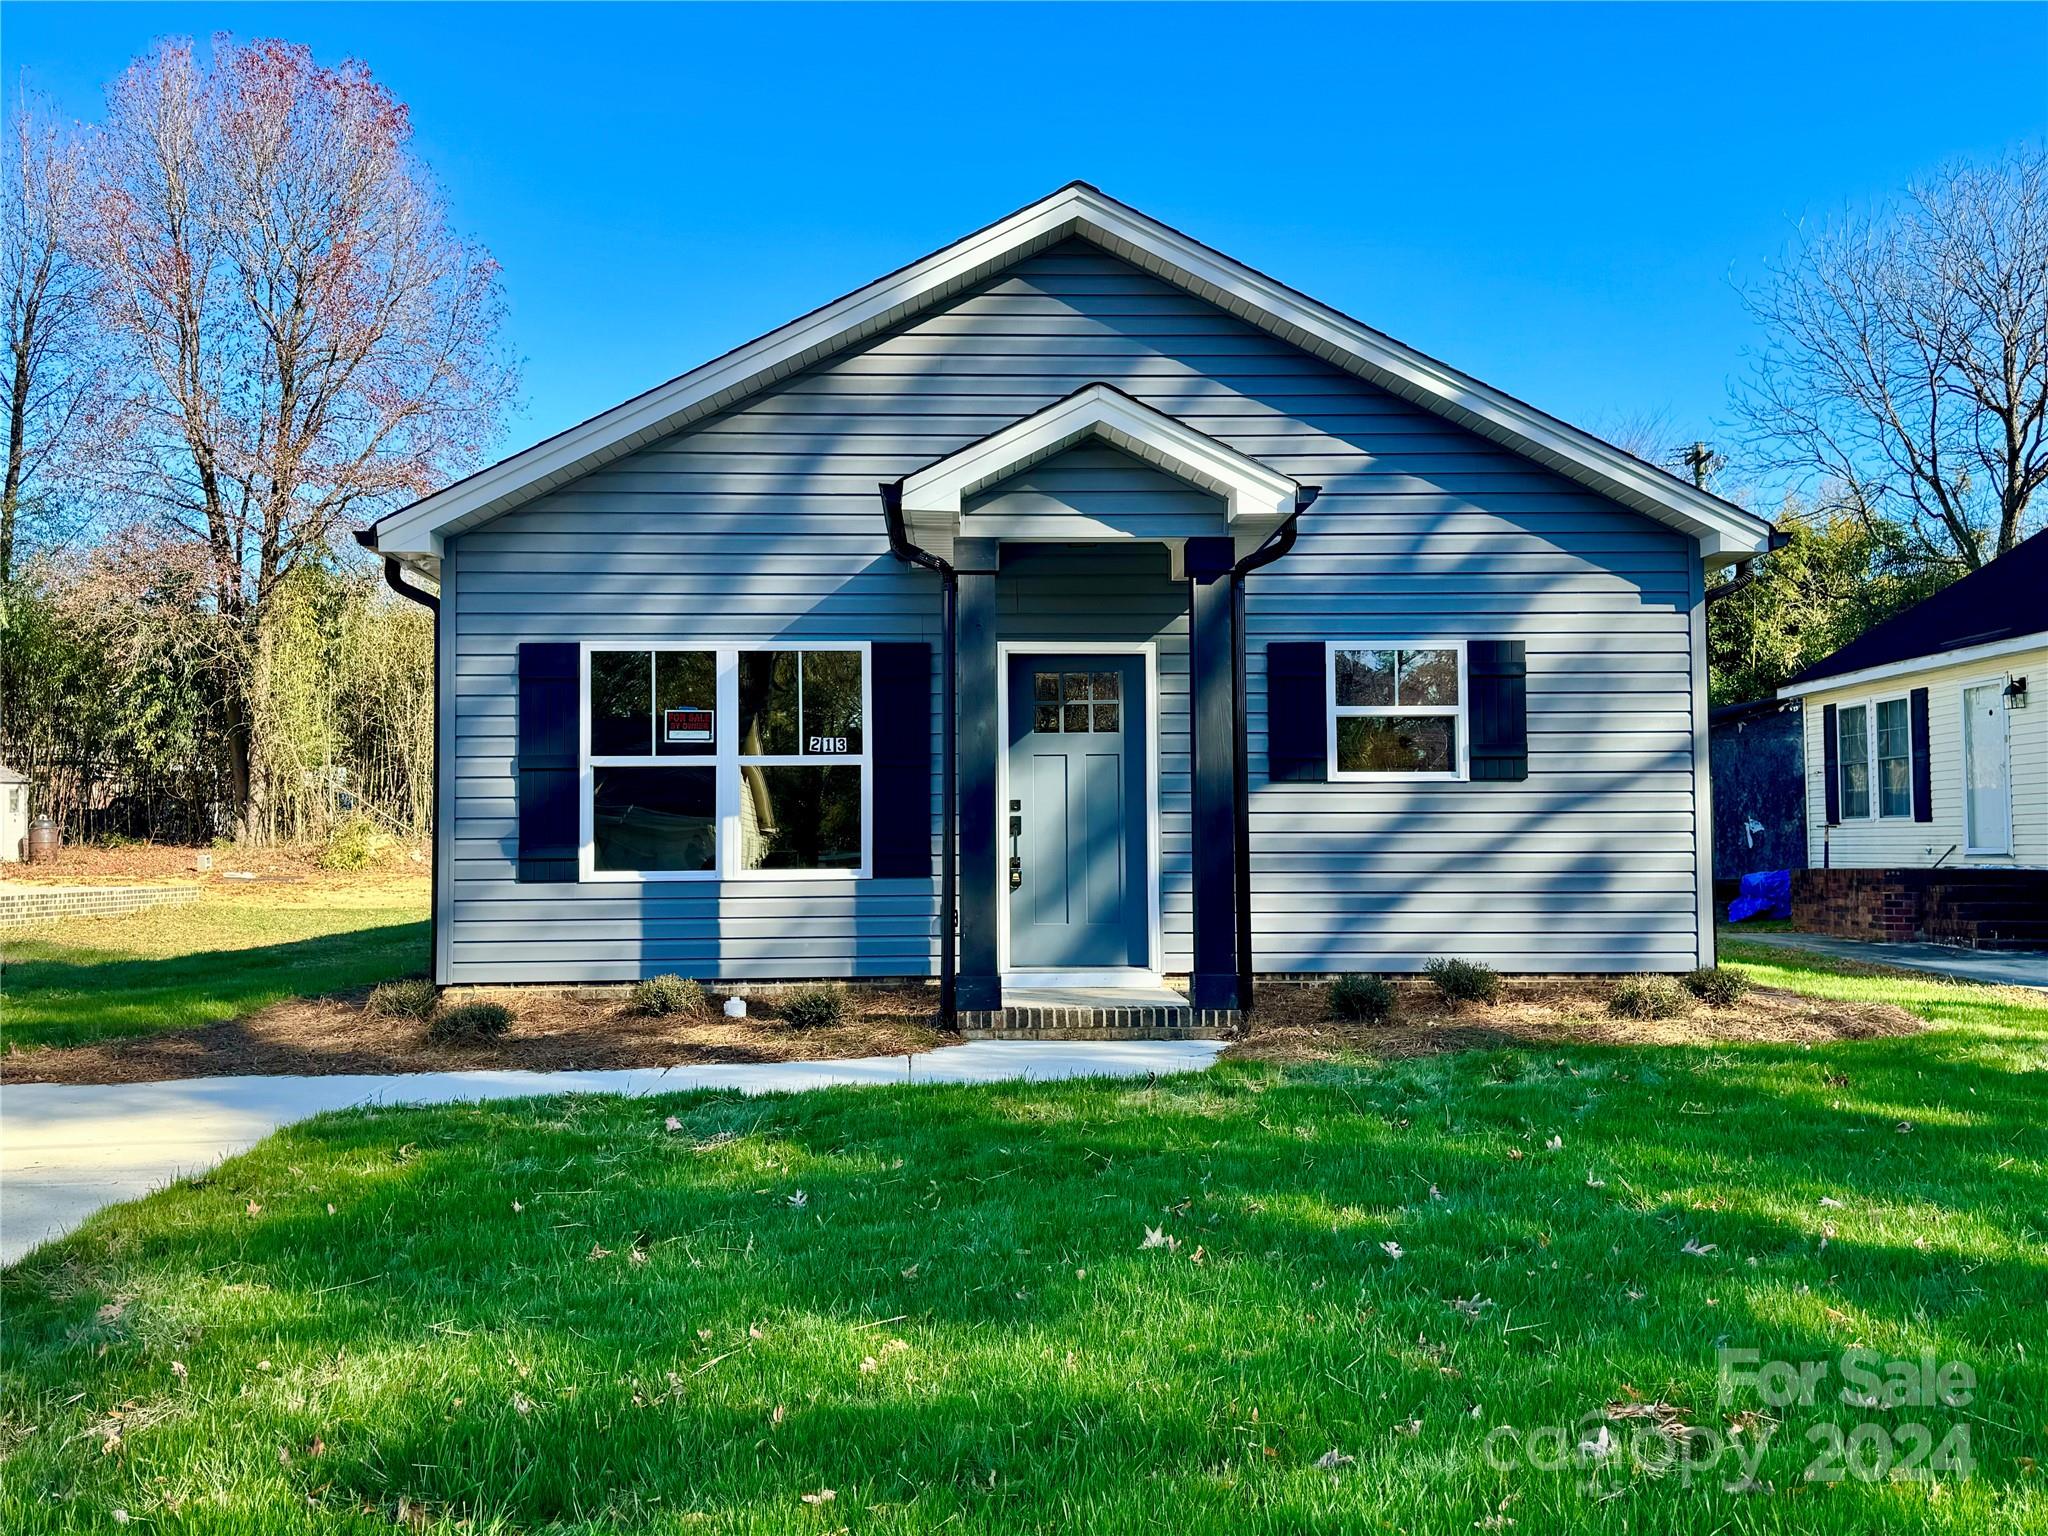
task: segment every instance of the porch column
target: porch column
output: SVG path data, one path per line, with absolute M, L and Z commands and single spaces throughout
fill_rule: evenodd
M 969 1011 L 995 1010 L 1002 1006 L 998 956 L 999 891 L 998 788 L 998 701 L 1001 681 L 997 674 L 996 587 L 1000 546 L 996 539 L 958 539 L 952 552 L 957 578 L 955 669 L 957 706 L 958 836 L 960 883 L 960 935 L 957 1007 Z
M 1236 952 L 1235 857 L 1236 730 L 1233 625 L 1235 548 L 1229 537 L 1188 539 L 1184 555 L 1190 590 L 1189 658 L 1192 806 L 1193 944 L 1192 1005 L 1199 1010 L 1240 1008 Z

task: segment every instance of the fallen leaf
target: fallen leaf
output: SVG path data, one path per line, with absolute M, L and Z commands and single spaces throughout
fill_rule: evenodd
M 787 1204 L 793 1208 L 803 1208 L 807 1206 L 807 1193 L 799 1188 L 787 1198 Z
M 188 1377 L 188 1369 L 182 1361 L 174 1360 L 170 1362 L 170 1370 L 175 1377 L 182 1381 Z
M 252 1199 L 247 1203 L 246 1210 L 246 1214 L 252 1218 L 258 1216 L 261 1212 L 263 1208 L 261 1204 Z
M 683 1124 L 679 1117 L 674 1115 L 668 1115 L 664 1123 L 664 1129 L 669 1132 L 677 1132 L 683 1130 Z
M 1716 1251 L 1717 1245 L 1710 1243 L 1703 1244 L 1694 1238 L 1688 1238 L 1682 1249 L 1683 1254 L 1698 1257 L 1705 1257 Z
M 808 1492 L 801 1495 L 802 1502 L 808 1505 L 817 1506 L 832 1502 L 836 1497 L 835 1491 L 829 1488 L 821 1488 L 814 1492 Z
M 1563 1139 L 1561 1134 L 1554 1134 L 1546 1143 L 1546 1149 L 1552 1151 L 1560 1151 L 1563 1146 Z
M 1141 1251 L 1162 1248 L 1166 1248 L 1169 1252 L 1177 1251 L 1180 1245 L 1179 1240 L 1167 1234 L 1160 1228 L 1148 1226 L 1140 1245 Z
M 1404 1255 L 1404 1251 L 1397 1241 L 1390 1240 L 1381 1242 L 1380 1246 L 1390 1259 L 1396 1262 L 1400 1261 Z
M 1341 1453 L 1338 1449 L 1332 1448 L 1314 1462 L 1314 1466 L 1320 1470 L 1333 1471 L 1355 1463 L 1355 1458 Z
M 1611 1456 L 1616 1448 L 1616 1443 L 1608 1428 L 1603 1424 L 1592 1437 L 1579 1443 L 1578 1448 L 1579 1454 L 1586 1459 L 1598 1461 Z
M 1598 1189 L 1606 1187 L 1606 1181 L 1595 1176 L 1589 1168 L 1586 1178 L 1587 1187 Z

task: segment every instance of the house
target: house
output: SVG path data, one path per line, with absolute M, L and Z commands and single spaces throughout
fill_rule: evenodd
M 14 862 L 26 859 L 26 838 L 29 820 L 31 786 L 27 775 L 5 763 L 0 763 L 0 862 Z
M 619 982 L 670 970 L 713 980 L 939 976 L 948 1006 L 978 1017 L 1046 987 L 1142 987 L 1185 974 L 1196 1009 L 1226 1014 L 1246 1001 L 1255 975 L 1414 971 L 1445 953 L 1524 973 L 1678 971 L 1712 960 L 1703 588 L 1707 571 L 1766 550 L 1766 522 L 1308 298 L 1079 182 L 696 369 L 386 517 L 359 535 L 401 591 L 439 582 L 439 744 L 434 973 L 442 983 Z
M 1978 945 L 2048 944 L 2048 872 L 2048 849 L 2048 705 L 2028 703 L 2048 678 L 2048 533 L 2043 531 L 1801 672 L 1779 695 L 1803 704 L 1808 873 L 1794 882 L 1794 919 L 1806 925 L 1863 937 L 1924 938 Z

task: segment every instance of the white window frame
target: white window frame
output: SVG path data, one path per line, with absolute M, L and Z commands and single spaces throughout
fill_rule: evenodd
M 1469 681 L 1466 639 L 1408 637 L 1392 639 L 1353 639 L 1325 641 L 1326 776 L 1332 782 L 1459 782 L 1469 779 Z M 1455 706 L 1375 706 L 1339 705 L 1337 701 L 1337 656 L 1340 651 L 1398 651 L 1403 649 L 1456 651 L 1459 701 Z M 1342 717 L 1452 717 L 1455 721 L 1457 763 L 1448 771 L 1341 770 L 1338 765 L 1338 722 Z
M 1910 692 L 1885 692 L 1836 701 L 1837 804 L 1841 823 L 1853 821 L 1909 821 L 1913 819 L 1912 758 L 1913 754 Z M 1907 714 L 1907 743 L 1908 789 L 1906 810 L 1896 813 L 1884 813 L 1881 783 L 1877 710 L 1879 705 L 1894 702 L 1904 704 Z M 1847 710 L 1863 708 L 1865 716 L 1863 732 L 1868 783 L 1867 809 L 1863 814 L 1851 816 L 1846 810 L 1846 782 L 1843 776 L 1846 760 L 1841 754 L 1842 718 Z
M 584 883 L 694 883 L 729 881 L 800 882 L 868 879 L 873 866 L 872 643 L 786 637 L 766 640 L 651 641 L 637 638 L 585 641 L 580 643 L 578 705 L 579 759 L 579 880 Z M 858 652 L 861 658 L 862 748 L 858 753 L 823 755 L 782 754 L 744 757 L 745 766 L 859 767 L 861 774 L 861 854 L 858 869 L 741 869 L 740 858 L 739 657 L 747 652 Z M 712 652 L 716 681 L 714 753 L 706 755 L 652 755 L 653 741 L 650 736 L 650 755 L 592 755 L 590 743 L 590 669 L 593 652 Z M 594 769 L 608 766 L 708 768 L 714 773 L 717 828 L 713 869 L 667 871 L 597 870 L 594 849 Z

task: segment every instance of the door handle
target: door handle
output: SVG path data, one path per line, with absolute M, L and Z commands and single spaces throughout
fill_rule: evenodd
M 1012 814 L 1010 818 L 1010 833 L 1012 840 L 1012 851 L 1009 861 L 1009 889 L 1013 891 L 1019 889 L 1022 883 L 1022 867 L 1019 849 L 1021 835 L 1022 819 L 1020 815 Z

